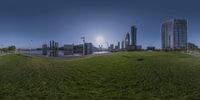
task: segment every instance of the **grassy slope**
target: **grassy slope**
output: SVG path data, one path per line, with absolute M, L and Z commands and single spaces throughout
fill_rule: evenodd
M 129 53 L 125 52 L 106 56 L 91 57 L 89 58 L 71 61 L 64 61 L 32 58 L 18 55 L 12 55 L 0 57 L 0 96 L 1 100 L 6 99 L 22 100 L 35 99 L 46 99 L 50 100 L 61 99 L 126 99 L 167 99 L 194 99 L 200 98 L 200 58 L 194 57 L 189 56 L 177 53 L 161 53 L 135 52 Z M 145 60 L 138 61 L 138 59 L 143 59 Z

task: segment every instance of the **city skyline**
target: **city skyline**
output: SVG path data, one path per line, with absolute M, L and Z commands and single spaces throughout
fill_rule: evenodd
M 91 42 L 98 47 L 96 41 L 98 37 L 103 37 L 104 43 L 103 42 L 104 47 L 107 47 L 106 41 L 112 44 L 116 44 L 120 41 L 124 39 L 124 37 L 127 32 L 131 33 L 131 26 L 135 25 L 137 28 L 137 44 L 142 46 L 144 49 L 148 46 L 154 46 L 157 48 L 161 48 L 161 38 L 160 34 L 161 24 L 167 20 L 179 18 L 188 20 L 188 41 L 200 46 L 200 42 L 199 39 L 200 35 L 199 33 L 200 31 L 198 27 L 200 22 L 198 12 L 200 1 L 190 0 L 170 0 L 166 1 L 156 0 L 151 1 L 139 0 L 127 0 L 123 1 L 107 0 L 97 1 L 87 0 L 83 1 L 79 0 L 75 1 L 68 0 L 66 1 L 62 0 L 58 1 L 54 0 L 43 1 L 37 0 L 31 1 L 19 0 L 22 2 L 14 1 L 1 1 L 0 4 L 1 11 L 0 24 L 0 47 L 4 47 L 10 45 L 15 45 L 19 48 L 42 47 L 42 44 L 47 43 L 51 40 L 55 40 L 62 46 L 65 44 L 78 44 L 82 43 L 81 37 L 84 36 L 87 42 Z

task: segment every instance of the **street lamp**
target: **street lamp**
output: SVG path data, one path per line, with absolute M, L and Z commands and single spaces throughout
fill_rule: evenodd
M 85 37 L 81 37 L 81 38 L 83 41 L 83 57 L 85 54 Z
M 32 50 L 31 46 L 32 40 L 30 42 L 30 50 L 29 54 L 31 57 Z

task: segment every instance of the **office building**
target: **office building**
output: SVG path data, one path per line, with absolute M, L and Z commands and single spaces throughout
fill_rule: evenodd
M 114 44 L 112 44 L 111 43 L 110 48 L 111 51 L 114 50 Z
M 155 51 L 157 49 L 153 46 L 148 46 L 147 49 L 149 51 Z
M 91 43 L 85 43 L 85 55 L 92 54 L 93 52 L 93 44 Z
M 121 48 L 123 51 L 125 47 L 124 44 L 125 46 L 124 40 L 121 42 Z
M 127 50 L 130 44 L 130 35 L 131 34 L 127 33 L 125 39 L 125 49 Z
M 56 42 L 52 40 L 51 42 L 50 40 L 50 49 L 49 47 L 50 51 L 50 56 L 55 57 L 59 56 L 58 55 L 59 47 L 58 42 Z
M 118 46 L 116 44 L 115 49 L 116 50 L 118 50 Z
M 42 55 L 48 55 L 48 48 L 47 44 L 43 44 L 42 47 Z
M 72 44 L 67 44 L 65 45 L 64 46 L 64 55 L 73 55 L 74 51 L 74 45 Z
M 83 54 L 83 44 L 78 44 L 80 45 L 74 45 L 74 50 L 73 48 L 74 52 L 75 53 Z
M 136 26 L 132 26 L 131 29 L 131 44 L 132 46 L 136 46 L 137 38 L 137 30 Z
M 161 41 L 162 49 L 165 50 L 177 50 L 186 49 L 187 47 L 187 20 L 181 19 L 175 19 L 168 21 L 162 24 L 161 31 Z
M 118 42 L 118 49 L 120 49 L 120 42 Z
M 83 44 L 75 45 L 73 49 L 74 53 L 78 53 L 83 54 L 83 51 L 85 51 L 84 53 L 85 55 L 92 54 L 94 50 L 93 49 L 93 44 L 91 43 L 85 43 L 84 45 L 84 49 L 86 50 L 83 50 Z

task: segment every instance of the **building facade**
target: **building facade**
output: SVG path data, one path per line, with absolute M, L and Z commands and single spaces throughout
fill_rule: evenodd
M 86 51 L 84 52 L 85 56 L 86 55 L 92 54 L 94 50 L 93 49 L 93 44 L 91 43 L 85 43 L 84 45 L 84 49 L 86 50 L 84 50 L 83 49 L 83 44 L 75 45 L 74 45 L 73 49 L 73 53 L 76 53 L 83 54 L 83 52 L 84 51 Z
M 83 44 L 78 44 L 80 45 L 74 45 L 73 52 L 76 53 L 83 54 Z
M 114 50 L 114 44 L 110 44 L 110 51 Z
M 64 47 L 64 55 L 73 55 L 74 51 L 74 45 L 72 44 L 65 44 Z
M 186 49 L 187 47 L 187 20 L 183 19 L 175 19 L 168 21 L 162 24 L 161 31 L 161 41 L 162 49 L 165 50 L 175 50 Z
M 118 42 L 118 51 L 120 48 L 120 42 Z
M 125 39 L 125 49 L 129 49 L 128 48 L 130 44 L 130 35 L 131 34 L 127 33 Z
M 137 30 L 136 26 L 132 26 L 131 29 L 131 45 L 136 46 L 137 36 Z
M 93 44 L 91 43 L 85 43 L 85 55 L 92 54 L 93 52 Z
M 148 46 L 146 50 L 151 51 L 155 51 L 157 49 L 153 46 Z
M 121 48 L 123 51 L 125 47 L 124 44 L 124 39 L 121 43 Z
M 51 42 L 50 40 L 50 46 L 49 51 L 50 49 L 50 55 L 49 56 L 55 57 L 59 56 L 58 53 L 59 49 L 59 45 L 57 41 L 56 43 L 53 39 Z
M 43 44 L 42 47 L 42 55 L 48 55 L 48 48 L 47 44 Z

